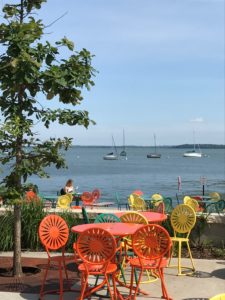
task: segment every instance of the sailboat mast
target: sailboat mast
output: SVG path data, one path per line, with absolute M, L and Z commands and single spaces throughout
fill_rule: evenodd
M 194 148 L 194 152 L 195 150 L 195 131 L 193 131 L 193 136 Z
M 154 133 L 154 142 L 155 154 L 156 152 L 156 137 Z
M 112 139 L 113 147 L 115 150 L 116 155 L 118 155 L 117 150 L 114 139 L 113 135 L 112 134 Z
M 125 133 L 123 128 L 123 149 L 125 152 Z

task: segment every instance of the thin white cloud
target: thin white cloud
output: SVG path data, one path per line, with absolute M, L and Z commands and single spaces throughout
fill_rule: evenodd
M 204 121 L 205 120 L 201 117 L 197 117 L 195 118 L 190 120 L 191 123 L 203 123 Z

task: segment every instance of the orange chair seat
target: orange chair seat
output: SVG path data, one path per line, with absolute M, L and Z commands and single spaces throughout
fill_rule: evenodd
M 142 261 L 142 264 L 140 264 L 140 261 L 138 257 L 136 258 L 132 258 L 130 261 L 130 265 L 136 268 L 141 268 L 143 267 L 145 269 L 152 268 L 150 269 L 157 268 L 163 268 L 167 267 L 167 260 L 165 259 L 163 259 L 160 264 L 160 266 L 158 260 L 154 260 L 144 259 L 140 260 Z
M 102 272 L 103 265 L 90 265 L 92 266 L 88 266 L 88 269 L 90 273 L 93 273 L 98 272 L 96 273 Z M 115 272 L 117 269 L 117 265 L 112 263 L 111 263 L 109 264 L 108 265 L 106 270 L 106 274 L 109 274 Z M 85 265 L 86 264 L 82 263 L 78 266 L 78 270 L 82 272 L 86 271 Z

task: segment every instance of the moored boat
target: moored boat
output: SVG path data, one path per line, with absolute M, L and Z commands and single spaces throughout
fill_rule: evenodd
M 107 154 L 102 158 L 105 160 L 118 160 L 118 155 L 117 155 L 112 152 Z
M 183 154 L 183 157 L 198 157 L 196 158 L 201 157 L 202 157 L 202 153 L 200 152 L 195 151 L 197 150 L 190 150 L 192 151 L 188 151 Z
M 120 153 L 120 156 L 125 156 L 126 158 L 127 154 L 125 147 L 125 133 L 123 129 L 123 149 Z
M 152 153 L 147 154 L 147 158 L 161 158 L 161 154 L 159 153 L 157 153 L 156 148 L 156 137 L 154 133 L 154 152 Z
M 104 160 L 118 160 L 119 158 L 117 150 L 114 139 L 113 135 L 112 137 L 112 145 L 113 151 L 109 153 L 104 156 L 103 157 Z
M 149 153 L 151 154 L 147 154 L 147 158 L 161 158 L 161 154 L 157 153 Z
M 195 137 L 195 132 L 193 132 L 193 136 L 194 140 L 193 150 L 186 151 L 183 155 L 183 157 L 197 158 L 201 158 L 203 155 L 200 149 L 199 143 L 198 146 L 198 151 L 196 150 Z

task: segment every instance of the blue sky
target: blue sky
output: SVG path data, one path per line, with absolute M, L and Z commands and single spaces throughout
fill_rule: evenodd
M 74 138 L 74 144 L 85 145 L 111 145 L 111 135 L 113 134 L 117 145 L 122 144 L 122 133 L 124 128 L 127 145 L 153 145 L 153 133 L 157 134 L 157 145 L 168 145 L 188 143 L 193 143 L 193 130 L 195 130 L 195 138 L 197 143 L 225 143 L 224 96 L 224 0 L 218 0 L 75 0 L 47 0 L 39 14 L 47 25 L 65 13 L 68 13 L 46 30 L 46 37 L 51 43 L 65 36 L 74 41 L 77 51 L 84 47 L 91 51 L 95 56 L 93 63 L 94 67 L 99 71 L 95 79 L 95 85 L 90 92 L 84 91 L 84 101 L 78 109 L 86 109 L 97 124 L 87 130 L 81 127 L 61 127 L 54 124 L 49 131 L 38 128 L 43 138 L 51 136 L 69 136 Z

